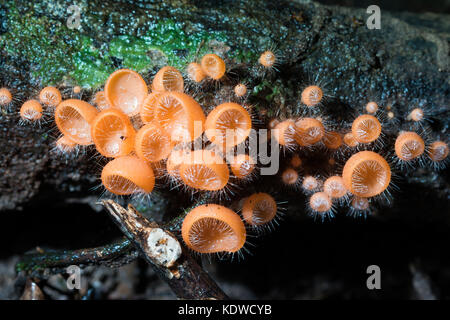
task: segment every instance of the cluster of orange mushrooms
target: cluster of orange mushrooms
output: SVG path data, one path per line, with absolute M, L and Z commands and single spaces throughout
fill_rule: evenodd
M 200 61 L 187 65 L 185 78 L 175 67 L 166 66 L 158 71 L 149 87 L 139 73 L 121 68 L 110 75 L 102 91 L 98 91 L 90 102 L 72 98 L 64 100 L 58 87 L 46 87 L 40 91 L 39 98 L 26 101 L 19 110 L 22 122 L 38 122 L 45 112 L 51 112 L 61 135 L 55 145 L 62 153 L 71 153 L 84 146 L 94 145 L 99 154 L 111 160 L 102 168 L 101 181 L 106 190 L 116 195 L 149 195 L 153 190 L 157 180 L 196 192 L 205 193 L 213 199 L 215 194 L 226 193 L 227 187 L 250 181 L 256 175 L 257 159 L 253 159 L 248 152 L 239 152 L 237 147 L 247 142 L 252 126 L 252 117 L 247 107 L 235 102 L 224 102 L 205 115 L 204 108 L 191 96 L 185 92 L 185 79 L 193 83 L 208 81 L 220 81 L 226 73 L 225 61 L 216 54 L 206 54 Z M 268 124 L 271 135 L 288 156 L 288 161 L 279 174 L 281 182 L 290 188 L 302 190 L 308 197 L 308 207 L 313 216 L 332 217 L 337 206 L 348 206 L 352 215 L 366 215 L 370 212 L 371 203 L 386 194 L 391 183 L 391 167 L 409 165 L 425 161 L 433 163 L 438 167 L 448 159 L 449 147 L 444 141 L 425 142 L 421 135 L 413 131 L 401 131 L 395 141 L 396 163 L 390 163 L 380 153 L 374 152 L 382 141 L 382 124 L 395 116 L 390 112 L 381 111 L 376 102 L 368 102 L 363 115 L 356 116 L 350 129 L 332 128 L 318 112 L 324 100 L 322 88 L 317 85 L 309 85 L 301 92 L 301 103 L 310 116 L 280 120 L 272 119 Z M 198 253 L 237 253 L 245 246 L 247 227 L 259 230 L 272 224 L 279 215 L 279 208 L 273 196 L 264 192 L 258 192 L 242 200 L 237 211 L 214 203 L 199 205 L 186 214 L 180 233 L 187 246 Z M 333 169 L 328 176 L 307 173 L 305 162 L 310 152 L 327 154 L 330 167 L 336 164 L 335 158 L 346 159 L 343 169 Z M 263 68 L 272 69 L 278 61 L 275 53 L 266 50 L 257 61 Z M 409 113 L 408 120 L 421 124 L 425 117 L 422 109 L 416 108 Z M 12 95 L 5 87 L 0 92 L 0 104 L 5 105 L 12 102 Z M 239 98 L 247 96 L 247 86 L 237 83 L 232 93 Z

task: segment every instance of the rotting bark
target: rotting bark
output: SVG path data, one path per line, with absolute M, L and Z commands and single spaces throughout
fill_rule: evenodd
M 114 221 L 125 235 L 139 250 L 143 257 L 153 268 L 160 278 L 166 281 L 178 298 L 185 299 L 227 299 L 226 295 L 210 277 L 189 254 L 172 233 L 163 229 L 154 222 L 150 222 L 141 215 L 134 207 L 130 205 L 125 209 L 110 199 L 102 202 Z

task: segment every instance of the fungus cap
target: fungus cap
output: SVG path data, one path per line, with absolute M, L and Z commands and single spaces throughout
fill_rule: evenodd
M 424 118 L 424 113 L 423 109 L 419 108 L 416 108 L 412 110 L 408 116 L 408 120 L 413 120 L 411 121 L 419 122 L 423 120 Z
M 273 51 L 267 50 L 261 54 L 258 60 L 259 63 L 263 66 L 267 68 L 273 68 L 276 63 L 276 56 Z
M 158 71 L 153 80 L 152 85 L 152 90 L 155 92 L 173 91 L 184 92 L 184 81 L 182 76 L 180 72 L 176 68 L 169 66 L 165 66 Z
M 380 194 L 388 188 L 391 178 L 391 170 L 389 165 L 385 159 L 377 153 L 370 151 L 361 151 L 349 158 L 344 167 L 342 175 L 346 188 L 353 194 L 360 197 L 372 197 Z
M 371 113 L 369 114 L 374 114 L 378 111 L 378 107 L 379 108 L 377 103 L 372 101 L 367 103 L 365 108 L 366 112 Z
M 299 175 L 297 171 L 294 169 L 292 168 L 288 168 L 284 170 L 281 177 L 284 184 L 289 186 L 296 185 L 299 180 Z
M 318 179 L 312 176 L 305 176 L 303 180 L 302 185 L 303 189 L 307 191 L 312 191 L 318 188 L 319 187 L 319 183 Z
M 187 72 L 188 76 L 192 81 L 197 82 L 197 83 L 202 81 L 206 76 L 206 75 L 202 68 L 200 64 L 198 63 L 192 62 L 194 63 L 190 63 L 187 67 Z
M 255 168 L 255 160 L 247 154 L 237 154 L 233 159 L 232 163 L 230 163 L 230 167 L 232 172 L 236 178 L 242 179 L 247 177 L 252 173 Z
M 324 192 L 328 194 L 331 198 L 340 198 L 346 195 L 347 191 L 347 187 L 346 189 L 342 176 L 332 176 L 325 180 L 323 187 L 324 191 Z
M 327 193 L 323 192 L 318 192 L 313 194 L 310 198 L 309 203 L 311 209 L 316 212 L 323 213 L 327 212 L 331 210 L 333 204 L 331 199 Z
M 294 120 L 290 119 L 288 119 L 283 121 L 276 124 L 272 131 L 272 135 L 279 144 L 286 147 L 293 147 L 295 144 L 294 136 L 295 134 L 295 124 Z
M 106 99 L 109 105 L 113 108 L 119 109 L 129 116 L 133 116 L 138 114 L 141 105 L 148 93 L 148 89 L 144 80 L 137 72 L 127 69 L 119 69 L 110 75 L 106 82 L 104 90 Z
M 351 147 L 356 147 L 358 145 L 358 141 L 356 140 L 351 132 L 349 132 L 344 135 L 343 142 L 344 142 L 346 146 Z
M 438 162 L 444 160 L 448 157 L 449 153 L 449 149 L 448 144 L 442 141 L 435 141 L 430 145 L 429 150 L 429 155 L 432 161 Z
M 127 195 L 139 193 L 149 194 L 153 190 L 155 182 L 155 178 L 151 166 L 144 161 L 135 156 L 131 155 L 116 158 L 105 165 L 102 171 L 101 178 L 103 184 L 106 189 L 111 192 L 118 195 Z
M 42 114 L 43 110 L 42 105 L 36 100 L 28 100 L 21 106 L 20 113 L 21 118 L 25 120 L 32 121 L 36 121 L 42 118 Z
M 215 54 L 207 54 L 202 58 L 201 62 L 201 66 L 204 73 L 210 77 L 215 80 L 217 80 L 221 79 L 224 75 L 226 70 L 226 66 L 224 60 L 217 55 Z
M 154 119 L 154 111 L 158 100 L 161 94 L 156 92 L 151 92 L 153 93 L 148 94 L 141 105 L 140 110 L 140 117 L 142 121 L 144 124 L 152 122 Z
M 302 92 L 301 95 L 301 100 L 306 106 L 311 107 L 318 105 L 321 101 L 323 97 L 323 92 L 321 88 L 315 85 L 314 85 L 306 87 Z
M 194 189 L 208 191 L 217 191 L 223 189 L 229 181 L 229 173 L 228 166 L 220 156 L 216 155 L 213 151 L 207 150 L 195 150 L 186 157 L 183 158 L 184 162 L 179 165 L 179 176 L 186 185 Z
M 57 126 L 61 133 L 78 144 L 83 145 L 89 145 L 93 143 L 91 132 L 91 124 L 92 122 L 99 112 L 95 107 L 84 101 L 76 99 L 68 99 L 70 100 L 65 100 L 60 103 L 55 110 L 55 121 Z
M 328 132 L 326 132 L 323 137 L 322 140 L 325 146 L 330 149 L 335 150 L 339 148 L 342 145 L 343 141 L 341 136 L 338 132 L 332 131 Z
M 194 140 L 202 134 L 204 130 L 205 120 L 205 116 L 201 107 L 194 99 L 185 93 L 177 92 L 164 92 L 158 97 L 154 110 L 154 119 L 170 137 L 173 142 L 189 142 Z
M 380 136 L 381 132 L 381 125 L 378 119 L 371 115 L 362 115 L 358 117 L 353 121 L 352 126 L 352 134 L 355 140 L 361 143 L 369 143 L 375 141 Z
M 395 152 L 398 158 L 404 161 L 410 161 L 420 156 L 424 153 L 425 149 L 425 145 L 424 141 L 417 133 L 413 132 L 402 132 L 397 138 L 395 142 Z
M 239 215 L 233 211 L 223 206 L 215 204 L 205 204 L 197 207 L 190 211 L 183 220 L 181 231 L 183 240 L 189 248 L 199 253 L 236 252 L 240 250 L 244 245 L 246 240 L 246 232 L 245 227 Z
M 270 195 L 266 193 L 255 193 L 245 199 L 242 209 L 242 215 L 245 221 L 249 224 L 254 226 L 263 225 L 273 220 L 277 213 L 277 204 L 274 198 Z
M 0 106 L 8 105 L 8 104 L 12 102 L 12 98 L 13 98 L 11 93 L 10 90 L 4 87 L 2 88 L 0 88 Z
M 140 128 L 136 135 L 135 140 L 135 151 L 138 156 L 142 159 L 149 162 L 157 162 L 161 160 L 166 159 L 169 155 L 172 149 L 172 145 L 170 141 L 170 137 L 163 131 L 157 123 L 150 123 Z
M 295 122 L 295 133 L 294 138 L 297 143 L 301 146 L 310 146 L 321 141 L 325 134 L 325 130 L 323 124 L 319 120 L 312 118 L 301 118 Z
M 117 109 L 109 108 L 100 112 L 93 120 L 91 124 L 91 136 L 98 152 L 106 157 L 114 157 L 114 158 L 127 155 L 133 150 L 134 146 L 135 130 L 128 116 L 119 110 Z
M 212 110 L 206 118 L 205 128 L 206 128 L 205 134 L 212 143 L 227 150 L 241 143 L 249 136 L 252 126 L 252 121 L 250 115 L 245 108 L 238 104 L 230 102 L 228 103 L 223 103 Z
M 40 102 L 43 104 L 50 106 L 55 107 L 61 103 L 62 101 L 62 97 L 59 89 L 55 87 L 49 86 L 44 88 L 40 91 L 39 98 Z
M 244 84 L 240 83 L 241 84 L 237 84 L 234 88 L 234 92 L 237 97 L 242 97 L 247 94 L 247 88 Z

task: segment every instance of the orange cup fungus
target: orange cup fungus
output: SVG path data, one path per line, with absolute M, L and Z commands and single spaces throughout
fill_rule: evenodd
M 217 80 L 221 79 L 224 75 L 226 70 L 226 66 L 224 60 L 217 55 L 215 54 L 207 54 L 202 58 L 201 63 L 201 67 L 205 74 L 215 80 Z
M 384 191 L 389 185 L 391 178 L 391 170 L 389 165 L 385 159 L 377 153 L 370 151 L 361 151 L 349 158 L 344 167 L 342 175 L 346 188 L 353 194 L 357 196 L 366 198 L 378 195 Z
M 104 90 L 106 99 L 109 105 L 112 107 L 120 110 L 129 116 L 133 116 L 139 113 L 141 105 L 148 93 L 148 88 L 143 78 L 137 72 L 127 69 L 119 69 L 110 75 L 106 82 Z
M 410 161 L 420 156 L 424 153 L 425 149 L 425 145 L 424 141 L 417 133 L 413 132 L 402 132 L 397 138 L 395 142 L 395 152 L 398 158 L 404 161 Z
M 321 88 L 315 85 L 314 85 L 306 87 L 302 92 L 301 95 L 301 99 L 302 103 L 309 107 L 313 107 L 319 104 L 322 100 L 323 96 L 323 92 Z
M 258 60 L 259 63 L 266 68 L 273 68 L 275 65 L 277 61 L 276 56 L 273 51 L 267 50 L 261 54 Z
M 76 99 L 69 99 L 60 103 L 55 110 L 55 121 L 58 128 L 62 134 L 78 144 L 83 145 L 89 145 L 93 143 L 91 133 L 91 125 L 90 125 L 99 112 L 95 107 L 84 101 Z
M 351 132 L 349 132 L 344 135 L 343 141 L 346 146 L 352 148 L 357 146 L 358 145 L 358 141 L 356 140 Z
M 106 189 L 112 193 L 118 195 L 128 195 L 141 193 L 144 194 L 148 194 L 154 189 L 155 179 L 153 171 L 150 165 L 143 160 L 135 156 L 130 155 L 116 158 L 105 165 L 102 171 L 101 178 L 103 184 Z
M 312 176 L 305 176 L 302 183 L 302 188 L 307 192 L 311 192 L 318 189 L 320 184 L 318 179 L 316 177 Z
M 157 100 L 154 109 L 154 119 L 170 137 L 172 142 L 189 142 L 194 140 L 200 136 L 204 130 L 205 116 L 201 107 L 193 98 L 186 94 L 179 92 L 163 92 Z
M 309 205 L 311 210 L 320 214 L 323 214 L 329 212 L 332 208 L 333 204 L 331 199 L 329 195 L 327 193 L 323 192 L 317 192 L 312 195 L 309 200 Z
M 286 168 L 282 173 L 281 178 L 283 183 L 287 186 L 297 186 L 299 181 L 299 175 L 297 171 L 295 169 L 291 168 Z
M 369 143 L 375 141 L 380 136 L 381 132 L 381 125 L 378 119 L 371 115 L 361 115 L 354 120 L 352 126 L 352 134 L 355 140 L 361 143 Z
M 240 83 L 241 84 L 237 84 L 234 88 L 234 92 L 237 98 L 238 96 L 239 98 L 245 96 L 247 93 L 247 88 L 244 84 Z
M 135 133 L 134 127 L 128 117 L 124 113 L 117 109 L 110 108 L 102 111 L 95 117 L 91 124 L 91 136 L 98 152 L 106 157 L 114 157 L 114 158 L 127 155 L 133 150 Z
M 340 176 L 332 176 L 325 180 L 323 187 L 324 191 L 324 192 L 330 196 L 332 198 L 338 199 L 344 197 L 347 193 L 347 189 L 345 186 L 343 178 Z
M 322 140 L 325 146 L 329 149 L 335 150 L 339 148 L 343 144 L 343 140 L 341 136 L 338 132 L 332 131 L 328 132 L 326 132 L 323 137 Z
M 27 121 L 31 121 L 31 122 L 40 120 L 42 118 L 42 114 L 43 110 L 42 105 L 36 100 L 27 100 L 22 106 L 20 110 L 20 115 L 22 119 L 23 120 Z
M 213 152 L 209 150 L 196 150 L 189 154 L 179 166 L 179 176 L 186 185 L 194 189 L 206 191 L 218 191 L 222 189 L 227 185 L 229 178 L 229 172 L 228 167 L 224 160 Z
M 424 118 L 424 113 L 423 109 L 419 108 L 414 108 L 409 114 L 407 118 L 409 120 L 416 121 L 414 122 L 419 122 L 423 120 Z
M 368 102 L 365 107 L 366 112 L 370 114 L 375 114 L 378 110 L 379 107 L 377 103 L 372 101 L 370 102 Z
M 169 66 L 165 66 L 158 71 L 153 80 L 152 85 L 152 90 L 155 92 L 173 91 L 184 92 L 184 81 L 182 76 L 180 72 L 176 68 Z
M 290 165 L 294 168 L 299 168 L 302 164 L 302 160 L 298 154 L 294 154 L 291 158 L 290 161 Z
M 206 130 L 205 133 L 209 140 L 216 145 L 222 147 L 227 150 L 241 143 L 249 136 L 252 126 L 252 121 L 249 113 L 239 104 L 229 102 L 220 105 L 213 109 L 207 117 L 205 125 Z
M 301 146 L 310 146 L 321 141 L 324 136 L 325 132 L 324 126 L 319 120 L 311 118 L 301 118 L 295 122 L 295 133 L 294 138 L 297 143 Z
M 172 147 L 169 136 L 155 123 L 149 123 L 142 127 L 137 133 L 135 139 L 135 151 L 138 156 L 142 159 L 149 162 L 157 162 L 161 160 L 166 159 L 169 155 L 171 151 Z
M 238 251 L 244 246 L 246 239 L 246 232 L 245 227 L 239 215 L 227 208 L 216 204 L 205 204 L 197 207 L 190 211 L 183 220 L 181 231 L 183 240 L 188 247 L 193 250 L 200 253 L 211 253 L 226 252 L 233 253 Z
M 65 136 L 61 136 L 56 142 L 56 147 L 60 152 L 65 153 L 69 153 L 75 150 L 77 146 L 77 144 L 76 143 Z
M 274 219 L 277 213 L 277 204 L 274 198 L 270 195 L 266 193 L 255 193 L 245 199 L 242 209 L 242 215 L 246 223 L 253 226 L 258 226 L 263 225 L 268 223 Z
M 290 119 L 288 119 L 283 121 L 276 124 L 272 132 L 273 137 L 274 137 L 279 144 L 289 149 L 294 147 L 296 145 L 295 142 L 294 136 L 296 132 L 295 128 L 295 124 L 294 120 Z
M 436 141 L 432 143 L 431 144 L 429 148 L 429 156 L 433 162 L 439 162 L 444 160 L 448 157 L 449 153 L 449 148 L 447 144 L 445 142 L 441 141 Z
M 193 81 L 198 83 L 202 81 L 206 76 L 206 75 L 202 68 L 200 64 L 198 63 L 193 62 L 188 65 L 186 70 L 189 78 L 190 79 Z
M 144 100 L 141 106 L 140 111 L 140 116 L 143 123 L 149 123 L 153 121 L 154 119 L 154 110 L 157 102 L 161 94 L 156 92 L 151 92 L 153 93 L 148 94 L 146 98 Z
M 10 90 L 4 87 L 2 88 L 0 88 L 0 106 L 5 106 L 11 103 L 13 98 L 12 94 L 11 94 Z
M 49 86 L 44 88 L 40 91 L 39 98 L 40 102 L 45 105 L 53 107 L 55 107 L 61 103 L 62 101 L 62 97 L 60 91 L 55 87 Z
M 255 160 L 247 154 L 237 154 L 233 159 L 232 163 L 230 163 L 230 167 L 232 172 L 236 178 L 240 179 L 244 179 L 250 176 L 254 170 L 255 168 Z

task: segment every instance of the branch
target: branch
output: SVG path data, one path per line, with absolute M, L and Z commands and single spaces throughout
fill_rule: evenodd
M 139 250 L 143 257 L 153 268 L 160 278 L 167 282 L 178 298 L 185 299 L 228 299 L 226 295 L 210 277 L 189 254 L 172 233 L 164 229 L 157 224 L 149 221 L 144 217 L 130 204 L 127 210 L 111 200 L 105 200 L 101 202 L 105 207 L 115 222 L 124 234 Z

